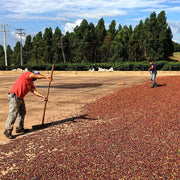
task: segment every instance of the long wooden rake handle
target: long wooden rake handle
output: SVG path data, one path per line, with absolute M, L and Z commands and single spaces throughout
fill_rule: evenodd
M 49 82 L 47 93 L 46 98 L 48 99 L 50 88 L 53 75 L 54 65 L 53 63 L 51 71 L 51 80 Z M 45 101 L 43 114 L 42 125 L 44 125 L 45 113 L 46 111 L 47 101 Z

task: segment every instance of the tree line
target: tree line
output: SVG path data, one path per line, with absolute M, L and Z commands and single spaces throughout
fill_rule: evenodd
M 52 63 L 56 64 L 61 63 L 91 63 L 128 62 L 130 61 L 135 62 L 139 62 L 151 59 L 156 61 L 163 60 L 167 60 L 173 53 L 176 46 L 176 50 L 180 49 L 179 44 L 172 42 L 173 35 L 170 27 L 167 24 L 165 11 L 161 11 L 158 15 L 154 12 L 144 22 L 141 20 L 137 26 L 133 30 L 132 25 L 123 27 L 119 24 L 118 28 L 116 28 L 117 24 L 114 19 L 106 30 L 105 26 L 104 18 L 101 18 L 96 26 L 92 23 L 88 23 L 84 18 L 79 26 L 75 27 L 73 32 L 67 32 L 63 35 L 59 27 L 56 27 L 54 33 L 51 27 L 45 29 L 45 33 L 39 32 L 32 38 L 29 34 L 26 38 L 23 48 L 23 61 L 24 65 L 29 64 L 35 64 Z M 7 49 L 8 66 L 20 65 L 20 42 L 17 42 L 13 50 L 8 44 Z M 3 46 L 0 45 L 0 65 L 4 65 L 4 53 Z

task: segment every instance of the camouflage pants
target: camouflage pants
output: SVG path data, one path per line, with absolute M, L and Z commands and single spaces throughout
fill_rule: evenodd
M 16 117 L 18 121 L 17 122 L 17 127 L 19 128 L 23 128 L 24 126 L 24 120 L 26 112 L 25 104 L 24 99 L 20 99 L 20 98 L 15 95 L 17 94 L 11 93 L 9 95 L 8 93 L 9 109 L 9 114 L 7 119 L 5 128 L 8 130 L 12 130 L 16 119 Z

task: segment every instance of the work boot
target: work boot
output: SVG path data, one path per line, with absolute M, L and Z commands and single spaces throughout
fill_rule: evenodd
M 5 130 L 4 133 L 5 136 L 10 139 L 14 139 L 16 137 L 12 135 L 12 130 Z
M 18 127 L 16 129 L 16 133 L 25 133 L 30 132 L 30 129 L 26 129 Z
M 151 88 L 154 88 L 154 85 L 152 85 Z

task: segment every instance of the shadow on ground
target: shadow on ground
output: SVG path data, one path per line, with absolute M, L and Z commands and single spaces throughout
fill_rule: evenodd
M 52 85 L 51 88 L 55 88 L 70 89 L 85 88 L 90 88 L 93 87 L 91 88 L 102 86 L 102 84 L 98 83 L 74 83 L 76 84 L 72 83 L 74 84 L 70 83 L 72 84 L 66 84 L 56 85 Z M 38 88 L 46 88 L 49 86 L 35 86 Z
M 159 87 L 166 86 L 166 84 L 157 84 L 156 87 Z
M 69 118 L 57 121 L 49 123 L 48 123 L 37 125 L 32 126 L 32 129 L 29 129 L 29 132 L 23 133 L 21 133 L 14 136 L 16 137 L 26 134 L 37 131 L 48 128 L 49 127 L 50 127 L 60 124 L 68 122 L 77 123 L 77 120 L 91 120 L 89 121 L 94 120 L 98 120 L 93 118 L 89 118 L 88 119 L 87 114 L 83 115 L 82 115 L 75 117 Z
M 159 87 L 168 86 L 166 84 L 157 84 L 153 87 Z M 151 86 L 151 84 L 148 84 L 146 85 Z

